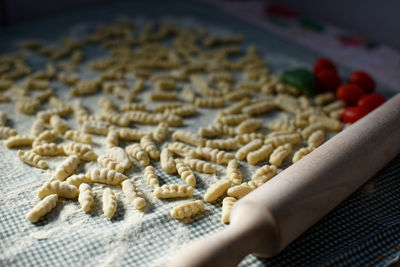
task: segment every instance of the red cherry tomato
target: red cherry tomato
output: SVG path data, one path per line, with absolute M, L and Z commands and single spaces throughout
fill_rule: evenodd
M 352 73 L 349 79 L 349 83 L 358 85 L 363 89 L 365 93 L 372 93 L 374 90 L 376 85 L 375 82 L 370 75 L 362 71 L 356 71 Z
M 351 106 L 356 105 L 358 100 L 364 95 L 364 91 L 358 85 L 350 84 L 341 84 L 337 89 L 337 93 L 336 91 L 337 97 L 338 99 L 344 101 L 347 106 Z
M 369 113 L 369 110 L 363 107 L 351 106 L 353 107 L 347 107 L 344 111 L 342 115 L 342 118 L 343 122 L 348 123 L 353 123 L 355 122 Z
M 336 68 L 334 64 L 328 59 L 326 58 L 319 58 L 315 63 L 313 67 L 313 73 L 316 74 L 321 70 L 324 69 L 328 69 L 336 72 Z
M 337 87 L 341 84 L 341 80 L 339 76 L 336 71 L 333 71 L 329 69 L 320 69 L 315 75 L 317 82 L 317 87 L 323 91 L 331 91 L 335 92 Z
M 375 93 L 371 94 L 365 95 L 359 99 L 357 104 L 359 107 L 363 107 L 366 108 L 371 111 L 373 110 L 382 104 L 386 101 L 384 97 L 381 94 Z

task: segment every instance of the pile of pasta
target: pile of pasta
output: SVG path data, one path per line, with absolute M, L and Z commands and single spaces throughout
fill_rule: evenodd
M 157 199 L 192 199 L 196 186 L 197 172 L 207 175 L 215 175 L 221 178 L 204 193 L 204 201 L 211 203 L 223 198 L 221 222 L 229 223 L 230 210 L 236 201 L 274 177 L 285 162 L 297 162 L 325 141 L 327 132 L 338 132 L 343 128 L 340 119 L 344 105 L 329 92 L 314 97 L 302 95 L 298 89 L 282 83 L 279 77 L 272 73 L 255 46 L 242 47 L 243 35 L 215 36 L 200 27 L 186 28 L 166 23 L 155 24 L 150 23 L 139 29 L 130 21 L 117 21 L 98 28 L 82 40 L 63 38 L 59 46 L 46 46 L 36 40 L 28 40 L 21 43 L 19 53 L 7 55 L 0 58 L 0 102 L 12 101 L 17 111 L 31 116 L 33 120 L 30 132 L 23 134 L 8 126 L 7 114 L 0 110 L 0 137 L 8 148 L 26 148 L 17 152 L 17 156 L 22 162 L 37 168 L 48 168 L 47 160 L 52 157 L 66 158 L 52 171 L 53 177 L 38 190 L 39 202 L 25 217 L 34 224 L 56 206 L 58 198 L 77 199 L 85 213 L 91 212 L 95 200 L 92 188 L 96 183 L 110 185 L 102 193 L 104 215 L 112 220 L 117 210 L 116 190 L 121 190 L 137 210 L 145 210 L 146 200 L 144 195 L 126 174 L 134 162 L 145 167 L 143 177 Z M 51 87 L 56 80 L 68 86 L 70 98 L 82 98 L 99 93 L 98 105 L 99 109 L 92 113 L 80 102 L 66 101 Z M 170 212 L 171 218 L 182 219 L 196 215 L 206 209 L 203 200 L 193 200 L 176 206 Z M 215 109 L 215 118 L 210 125 L 196 129 L 180 129 L 187 117 L 198 116 L 199 109 Z M 24 57 L 25 50 L 45 56 L 49 61 L 44 70 L 33 71 Z M 176 184 L 160 184 L 154 164 L 158 160 L 164 172 L 181 177 L 183 181 Z M 108 57 L 92 60 L 85 58 L 84 45 L 97 45 L 108 52 Z M 92 147 L 92 135 L 105 136 L 106 153 L 97 156 Z M 98 77 L 84 81 L 79 75 L 79 65 L 85 65 L 98 72 Z M 276 111 L 283 111 L 288 115 L 264 125 L 262 118 Z M 242 177 L 240 165 L 257 165 L 258 169 L 249 177 Z M 76 173 L 80 166 L 96 161 L 98 166 L 84 173 Z M 136 96 L 149 89 L 147 101 L 138 101 Z M 139 125 L 155 125 L 151 131 L 144 131 Z M 74 119 L 79 127 L 75 130 L 69 126 Z M 128 85 L 127 77 L 135 79 L 133 85 Z M 224 166 L 224 172 L 218 172 L 218 166 Z M 124 104 L 115 105 L 116 99 Z M 159 103 L 150 108 L 149 103 Z

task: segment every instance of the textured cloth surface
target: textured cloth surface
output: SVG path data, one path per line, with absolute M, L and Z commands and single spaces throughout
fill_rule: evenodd
M 103 216 L 98 203 L 91 215 L 84 214 L 76 201 L 64 200 L 42 221 L 34 226 L 25 219 L 25 215 L 37 202 L 36 191 L 48 179 L 51 173 L 26 166 L 17 159 L 15 150 L 9 150 L 0 144 L 0 266 L 51 266 L 67 266 L 78 265 L 89 266 L 108 265 L 163 266 L 169 256 L 186 243 L 224 228 L 220 221 L 220 204 L 206 204 L 206 212 L 185 223 L 169 218 L 169 210 L 180 201 L 160 201 L 151 197 L 151 192 L 140 175 L 144 169 L 137 166 L 129 176 L 134 178 L 144 192 L 149 206 L 145 213 L 138 212 L 125 203 L 120 203 L 115 220 L 109 221 Z M 285 251 L 272 259 L 264 260 L 250 255 L 241 262 L 242 266 L 382 266 L 400 253 L 400 157 L 398 156 L 370 181 L 289 246 Z M 310 67 L 316 56 L 293 45 L 233 19 L 206 6 L 182 3 L 147 2 L 132 4 L 118 4 L 79 11 L 69 15 L 2 30 L 0 34 L 0 49 L 5 52 L 14 50 L 17 42 L 24 39 L 37 38 L 53 41 L 64 35 L 81 36 L 99 25 L 120 17 L 135 18 L 143 15 L 143 20 L 164 17 L 175 18 L 190 24 L 196 21 L 215 31 L 235 31 L 244 33 L 247 44 L 256 43 L 274 73 L 279 74 L 283 69 L 302 66 Z M 2 104 L 1 108 L 10 111 L 10 117 L 19 131 L 26 132 L 30 124 L 26 116 L 15 114 L 12 104 Z M 187 127 L 206 125 L 210 123 L 214 115 L 202 109 L 198 118 L 188 120 Z M 214 176 L 209 180 L 201 176 L 193 198 L 200 199 L 208 185 L 216 180 Z M 156 165 L 161 184 L 177 182 L 177 177 L 167 175 Z M 97 97 L 89 97 L 84 99 L 84 104 L 94 108 Z M 29 64 L 41 66 L 40 58 L 30 57 Z M 91 58 L 101 52 L 91 49 L 86 52 Z M 62 96 L 64 87 L 60 84 L 56 89 Z M 95 145 L 104 140 L 95 138 Z M 51 167 L 56 166 L 59 161 L 50 163 Z M 82 75 L 90 77 L 90 72 Z

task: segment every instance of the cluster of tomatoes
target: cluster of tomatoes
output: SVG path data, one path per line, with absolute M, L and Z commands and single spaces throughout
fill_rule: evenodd
M 327 58 L 319 58 L 314 65 L 313 70 L 316 80 L 317 88 L 325 92 L 335 92 L 338 100 L 344 101 L 346 108 L 342 116 L 342 120 L 346 123 L 353 123 L 367 114 L 385 102 L 385 98 L 380 94 L 374 92 L 376 84 L 372 77 L 363 71 L 354 71 L 351 75 L 347 83 L 343 84 L 341 79 L 337 72 L 336 66 Z

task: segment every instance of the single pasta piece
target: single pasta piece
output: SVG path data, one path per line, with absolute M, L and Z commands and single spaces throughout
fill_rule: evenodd
M 40 155 L 38 155 L 31 151 L 25 152 L 21 150 L 18 150 L 17 155 L 20 160 L 29 165 L 35 167 L 43 169 L 47 168 L 47 164 Z
M 256 186 L 258 187 L 266 182 L 276 175 L 277 171 L 277 167 L 273 165 L 266 165 L 260 168 L 253 174 L 251 179 Z
M 172 174 L 176 173 L 176 167 L 172 153 L 169 151 L 167 147 L 164 147 L 161 152 L 160 156 L 160 160 L 161 166 L 167 173 Z
M 256 139 L 254 140 L 242 147 L 237 151 L 235 155 L 236 159 L 240 160 L 244 160 L 250 152 L 254 151 L 258 149 L 262 146 L 263 142 L 263 141 L 259 139 Z
M 182 204 L 175 207 L 170 211 L 170 216 L 175 219 L 181 219 L 188 218 L 192 217 L 201 212 L 204 210 L 204 205 L 203 201 L 199 200 L 195 200 L 197 201 L 193 201 Z
M 47 196 L 52 194 L 56 194 L 60 197 L 71 199 L 73 199 L 77 197 L 78 193 L 78 189 L 76 186 L 68 184 L 65 182 L 58 181 L 54 181 L 52 182 L 48 182 L 44 183 L 42 187 L 41 187 L 38 192 L 38 196 L 41 200 Z
M 122 190 L 131 203 L 135 206 L 136 209 L 140 210 L 145 208 L 146 206 L 146 202 L 144 198 L 143 193 L 138 190 L 135 186 L 132 181 L 128 180 L 126 180 L 122 182 Z
M 328 93 L 319 94 L 315 96 L 314 101 L 318 106 L 322 106 L 327 104 L 335 100 L 335 95 L 331 92 L 326 92 Z
M 236 159 L 233 159 L 229 161 L 226 171 L 226 178 L 230 180 L 232 184 L 237 185 L 241 184 L 242 180 L 242 175 L 239 169 L 238 162 Z
M 210 186 L 204 196 L 204 201 L 208 202 L 212 202 L 224 195 L 231 186 L 232 182 L 228 179 L 224 179 L 217 182 Z
M 145 169 L 144 176 L 148 185 L 149 185 L 154 189 L 158 187 L 159 187 L 159 181 L 155 170 L 154 167 L 150 166 L 147 166 Z
M 33 148 L 32 151 L 37 154 L 43 156 L 54 156 L 65 155 L 64 149 L 62 145 L 58 145 L 54 143 L 43 143 L 45 144 L 38 145 Z
M 191 169 L 187 166 L 185 165 L 186 163 L 186 159 L 184 164 L 184 161 L 180 159 L 176 159 L 174 160 L 176 167 L 178 173 L 185 182 L 190 186 L 194 187 L 196 184 L 196 178 L 194 174 Z
M 102 155 L 104 156 L 99 156 L 97 159 L 98 164 L 105 168 L 109 169 L 114 170 L 120 173 L 123 173 L 125 169 L 124 168 L 121 164 L 109 157 Z
M 242 122 L 250 118 L 247 114 L 230 114 L 232 115 L 227 115 L 217 118 L 215 122 L 231 126 L 239 125 Z
M 281 108 L 280 109 L 289 113 L 295 114 L 299 111 L 300 107 L 300 105 L 298 102 L 297 105 L 293 105 L 292 103 L 285 101 L 277 100 L 276 103 L 277 107 Z
M 92 190 L 89 184 L 83 183 L 79 185 L 79 192 L 78 201 L 81 205 L 82 206 L 82 210 L 86 213 L 89 213 L 94 203 L 94 198 Z
M 136 144 L 132 144 L 124 148 L 128 155 L 139 161 L 142 166 L 147 166 L 150 162 L 150 160 L 147 154 L 141 147 L 138 143 L 134 143 Z
M 267 113 L 270 111 L 275 109 L 276 107 L 276 105 L 273 100 L 268 100 L 260 102 L 259 102 L 242 108 L 242 112 L 250 116 L 255 116 Z
M 237 114 L 241 113 L 242 109 L 243 108 L 248 105 L 250 104 L 250 102 L 249 98 L 245 98 L 240 101 L 229 106 L 220 111 L 219 115 L 223 116 Z
M 146 109 L 146 104 L 142 103 L 127 103 L 129 104 L 124 104 L 120 106 L 119 110 L 122 112 L 133 111 L 137 110 L 141 111 L 145 111 Z
M 302 109 L 306 109 L 312 106 L 311 105 L 310 99 L 303 95 L 304 96 L 300 96 L 298 99 L 300 105 Z
M 314 132 L 309 136 L 309 137 L 307 141 L 309 147 L 315 148 L 321 145 L 325 140 L 325 134 L 323 130 L 318 130 Z
M 236 199 L 239 199 L 246 195 L 258 187 L 251 181 L 249 182 L 240 184 L 232 187 L 228 189 L 227 194 L 228 196 L 233 197 Z
M 116 107 L 112 99 L 105 97 L 100 97 L 98 101 L 98 103 L 101 109 L 107 111 L 115 111 L 116 109 Z
M 255 131 L 263 127 L 263 121 L 259 119 L 250 118 L 241 122 L 237 127 L 237 133 L 240 134 L 250 133 Z
M 65 132 L 64 136 L 68 139 L 70 139 L 77 142 L 85 144 L 91 144 L 92 142 L 92 136 L 89 135 L 79 131 L 73 130 L 69 130 Z
M 174 101 L 178 99 L 178 94 L 175 92 L 152 92 L 148 94 L 149 99 L 155 101 Z
M 203 96 L 218 97 L 222 96 L 222 92 L 218 91 L 215 90 L 210 87 L 208 80 L 199 75 L 191 75 L 190 78 L 191 83 L 192 83 L 199 93 L 200 94 Z
M 268 124 L 268 128 L 271 130 L 276 131 L 281 131 L 296 132 L 296 130 L 297 128 L 294 120 L 286 117 L 282 119 L 278 119 L 273 121 Z
M 241 82 L 238 82 L 237 87 L 238 85 L 238 88 L 249 91 L 258 92 L 260 91 L 260 86 L 257 84 L 243 81 L 239 81 Z
M 312 123 L 321 122 L 325 129 L 326 129 L 330 131 L 334 131 L 338 132 L 338 131 L 342 130 L 342 124 L 340 121 L 333 118 L 326 117 L 322 116 L 315 115 L 311 115 L 309 118 L 309 122 Z
M 34 136 L 38 136 L 39 135 L 44 131 L 45 131 L 46 126 L 44 120 L 43 120 L 40 118 L 36 118 L 33 123 L 30 130 L 30 135 Z
M 258 149 L 249 153 L 248 153 L 246 158 L 248 163 L 252 165 L 255 165 L 262 161 L 266 160 L 274 150 L 274 146 L 270 144 L 265 144 Z
M 176 127 L 182 126 L 183 122 L 183 118 L 179 116 L 172 114 L 159 114 L 161 113 L 157 114 L 156 113 L 155 120 L 158 123 L 162 122 L 166 122 L 169 126 Z
M 82 96 L 91 95 L 97 93 L 97 92 L 99 88 L 99 84 L 97 81 L 85 80 L 81 81 L 83 80 L 79 81 L 71 88 L 69 92 L 71 96 Z
M 110 129 L 108 133 L 107 132 L 106 141 L 106 146 L 109 148 L 117 147 L 119 142 L 119 131 L 116 129 Z
M 222 205 L 222 209 L 221 222 L 225 224 L 229 223 L 230 221 L 230 217 L 231 211 L 235 202 L 237 201 L 235 198 L 231 197 L 225 197 L 223 200 Z
M 167 110 L 169 109 L 178 108 L 182 107 L 184 105 L 181 103 L 166 103 L 158 105 L 152 108 L 153 112 L 158 113 L 162 113 Z
M 184 106 L 175 108 L 171 108 L 164 111 L 164 114 L 176 115 L 177 116 L 184 117 L 188 117 L 196 114 L 197 111 L 196 106 L 192 105 L 187 105 L 189 106 Z
M 131 162 L 127 154 L 123 148 L 119 147 L 108 148 L 107 153 L 108 157 L 109 157 L 120 164 L 121 165 L 126 169 L 130 168 L 131 164 Z
M 201 137 L 212 137 L 227 136 L 231 136 L 235 135 L 235 129 L 226 125 L 219 123 L 214 123 L 216 124 L 212 124 L 205 128 L 199 128 L 198 133 Z
M 304 139 L 308 139 L 310 135 L 314 132 L 318 130 L 323 130 L 324 128 L 323 124 L 319 122 L 318 122 L 311 124 L 305 128 L 301 131 L 301 134 Z
M 289 113 L 291 113 L 295 114 L 297 110 L 301 109 L 300 108 L 300 104 L 295 97 L 285 94 L 279 94 L 277 98 L 276 99 L 276 103 L 279 108 Z
M 223 96 L 226 101 L 238 101 L 244 98 L 246 98 L 250 96 L 251 94 L 251 92 L 244 90 L 235 90 L 230 92 Z
M 215 174 L 216 172 L 216 166 L 213 164 L 209 163 L 209 162 L 198 159 L 196 159 L 185 157 L 184 163 L 190 167 L 191 168 L 199 172 L 210 174 Z M 175 160 L 175 163 L 177 163 L 177 160 Z
M 8 127 L 4 126 L 0 126 L 0 139 L 8 139 L 9 137 L 18 135 L 18 133 L 15 129 Z
M 187 185 L 167 184 L 160 187 L 156 187 L 154 190 L 154 196 L 160 199 L 171 198 L 185 198 L 192 197 L 194 191 L 193 187 Z
M 190 104 L 194 103 L 196 96 L 196 94 L 193 88 L 189 85 L 185 85 L 181 93 L 182 99 L 185 101 L 183 102 L 192 103 Z
M 64 120 L 57 115 L 52 115 L 50 118 L 50 124 L 56 132 L 63 133 L 68 130 L 68 125 L 65 120 Z
M 151 159 L 156 160 L 158 160 L 160 156 L 160 153 L 157 148 L 151 137 L 151 135 L 146 135 L 140 139 L 140 146 L 141 146 L 143 150 L 145 150 L 148 155 L 149 155 Z
M 176 131 L 175 131 L 172 136 L 173 140 L 177 141 L 181 141 L 188 144 L 195 146 L 204 146 L 205 141 L 206 140 L 196 134 L 192 133 L 188 131 L 180 130 Z
M 245 145 L 256 139 L 264 140 L 264 135 L 260 133 L 244 133 L 246 134 L 241 134 L 236 136 L 235 139 L 239 144 L 244 145 Z
M 66 183 L 72 185 L 77 186 L 75 187 L 79 188 L 80 184 L 84 183 L 87 184 L 92 184 L 92 182 L 90 178 L 85 174 L 75 174 L 67 178 Z
M 84 122 L 82 126 L 83 132 L 93 134 L 106 136 L 108 133 L 110 125 L 109 122 L 94 120 L 93 120 L 84 121 Z
M 226 139 L 222 139 L 206 140 L 205 145 L 207 147 L 225 150 L 235 150 L 238 148 L 238 144 L 235 138 L 230 138 Z
M 54 130 L 46 130 L 42 132 L 36 137 L 35 141 L 38 141 L 51 142 L 59 138 L 59 133 Z
M 39 110 L 40 106 L 40 101 L 34 98 L 25 96 L 20 96 L 15 99 L 15 106 L 18 111 L 23 114 L 30 115 L 34 114 L 35 113 Z
M 65 179 L 76 171 L 80 162 L 79 158 L 77 156 L 73 155 L 71 155 L 58 166 L 55 171 L 55 177 L 60 180 L 65 180 Z
M 305 147 L 303 148 L 299 149 L 301 150 L 296 151 L 292 159 L 293 164 L 294 163 L 298 161 L 304 157 L 308 154 L 312 152 L 315 148 L 313 147 Z
M 33 141 L 34 143 L 34 138 L 24 135 L 13 135 L 15 136 L 10 136 L 5 142 L 4 140 L 5 145 L 9 148 L 19 147 L 24 146 L 32 146 Z
M 195 150 L 190 146 L 183 143 L 177 142 L 175 142 L 168 145 L 168 150 L 175 154 L 176 154 L 182 157 L 190 157 L 192 158 L 197 156 L 197 154 Z
M 209 108 L 220 108 L 225 107 L 226 103 L 224 98 L 222 97 L 195 97 L 194 101 L 194 105 L 198 107 Z
M 128 118 L 129 122 L 143 124 L 148 124 L 153 125 L 151 124 L 156 124 L 156 118 L 154 115 L 144 111 L 128 111 L 130 112 L 126 112 L 125 115 Z
M 283 134 L 271 137 L 267 137 L 269 138 L 265 139 L 264 144 L 270 144 L 274 146 L 275 147 L 277 147 L 286 143 L 289 143 L 295 145 L 300 143 L 301 142 L 301 138 L 300 134 L 296 133 L 290 133 L 288 134 Z
M 115 214 L 115 213 L 117 209 L 117 199 L 113 190 L 106 188 L 103 192 L 103 212 L 105 216 L 111 220 Z
M 292 144 L 288 144 L 282 145 L 276 148 L 272 153 L 269 160 L 270 164 L 277 166 L 277 167 L 281 165 L 283 160 L 290 154 L 292 148 Z
M 28 220 L 33 223 L 35 223 L 39 221 L 39 219 L 47 214 L 56 206 L 58 199 L 58 195 L 56 194 L 52 194 L 47 196 L 38 203 L 26 216 L 27 220 Z
M 148 134 L 149 133 L 135 129 L 127 128 L 123 128 L 119 130 L 119 139 L 126 141 L 140 141 L 140 139 L 144 136 Z
M 342 101 L 338 100 L 323 106 L 322 109 L 324 113 L 328 114 L 333 111 L 336 110 L 345 108 L 345 103 Z
M 93 182 L 111 185 L 118 185 L 123 181 L 127 179 L 128 178 L 124 175 L 113 170 L 107 169 L 103 169 L 95 168 L 86 174 L 91 180 Z
M 227 165 L 230 160 L 235 158 L 235 156 L 234 155 L 229 153 L 222 150 L 214 149 L 206 147 L 197 147 L 196 154 L 200 156 L 204 160 L 213 162 L 219 164 Z
M 108 111 L 103 111 L 102 114 L 97 117 L 99 119 L 103 121 L 105 121 L 115 125 L 124 127 L 129 126 L 130 122 L 130 119 L 128 115 L 126 114 L 121 114 L 115 111 L 111 110 L 106 110 Z
M 293 134 L 293 132 L 285 131 L 273 131 L 269 133 L 266 137 L 267 138 L 279 136 L 284 135 Z
M 153 139 L 158 142 L 162 142 L 166 140 L 168 136 L 169 132 L 169 130 L 168 123 L 164 122 L 159 122 L 156 129 L 152 134 Z
M 75 143 L 71 143 L 63 146 L 63 147 L 65 154 L 70 155 L 74 155 L 78 156 L 80 160 L 87 161 L 95 161 L 97 158 L 97 156 L 92 149 L 90 145 L 79 144 Z

